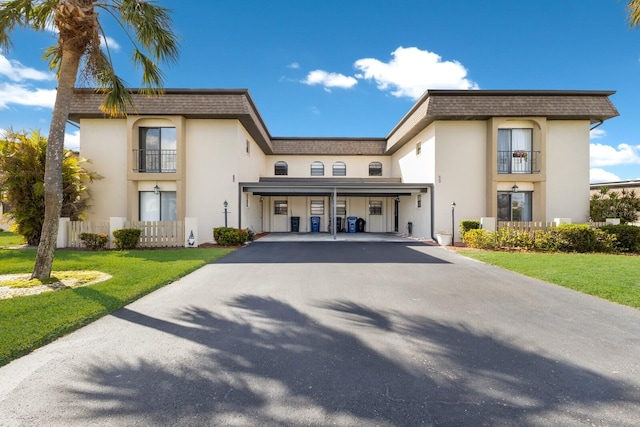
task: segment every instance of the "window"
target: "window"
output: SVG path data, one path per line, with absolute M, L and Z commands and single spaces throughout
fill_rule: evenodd
M 250 155 L 250 141 L 248 140 L 246 140 L 246 144 L 245 151 L 246 149 L 246 154 Z
M 274 168 L 274 175 L 288 175 L 288 166 L 286 162 L 282 161 L 279 161 L 275 163 Z
M 532 221 L 532 192 L 520 192 L 516 193 L 510 192 L 498 192 L 498 221 Z
M 498 173 L 502 174 L 521 173 L 532 173 L 532 163 L 533 159 L 532 144 L 533 129 L 522 129 L 498 129 Z
M 311 200 L 310 205 L 310 211 L 311 215 L 324 215 L 324 201 L 322 200 Z
M 369 201 L 369 215 L 382 215 L 382 201 Z
M 339 216 L 346 216 L 346 200 L 336 200 L 336 215 Z
M 139 193 L 139 215 L 140 221 L 176 221 L 177 217 L 176 212 L 176 191 L 162 191 L 157 194 L 152 191 L 144 191 Z
M 311 165 L 311 176 L 324 176 L 324 165 L 322 162 L 318 161 L 314 161 Z
M 369 165 L 369 176 L 382 176 L 382 164 L 379 162 L 371 162 Z
M 417 195 L 417 208 L 421 208 L 422 206 L 422 202 L 421 195 Z
M 137 158 L 136 164 L 139 172 L 176 172 L 176 150 L 177 146 L 176 137 L 176 129 L 172 127 L 141 127 L 139 130 L 139 149 L 135 151 Z
M 346 176 L 346 164 L 343 162 L 337 162 L 333 164 L 333 176 Z
M 277 215 L 287 215 L 288 213 L 288 205 L 286 200 L 278 200 L 274 201 L 274 214 Z
M 418 142 L 416 145 L 416 156 L 420 156 L 421 152 L 421 142 Z

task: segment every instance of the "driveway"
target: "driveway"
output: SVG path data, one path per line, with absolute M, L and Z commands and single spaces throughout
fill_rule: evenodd
M 474 425 L 637 425 L 640 415 L 640 312 L 473 261 L 442 248 L 408 240 L 380 242 L 284 242 L 260 240 L 86 327 L 0 369 L 0 425 L 99 426 L 125 425 L 358 426 Z

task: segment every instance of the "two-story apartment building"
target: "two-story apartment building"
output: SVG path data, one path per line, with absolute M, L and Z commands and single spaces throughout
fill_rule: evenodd
M 319 230 L 334 232 L 336 220 L 345 229 L 347 217 L 363 218 L 366 232 L 407 232 L 410 222 L 413 235 L 429 238 L 442 230 L 452 230 L 451 204 L 455 202 L 455 219 L 495 217 L 501 220 L 551 220 L 560 216 L 579 223 L 587 220 L 589 209 L 589 129 L 619 114 L 608 98 L 614 91 L 492 91 L 428 90 L 385 138 L 284 138 L 271 136 L 247 90 L 168 89 L 163 97 L 146 97 L 134 91 L 136 109 L 123 119 L 106 118 L 98 109 L 103 97 L 92 90 L 77 89 L 71 108 L 70 119 L 80 125 L 81 156 L 92 160 L 94 170 L 105 177 L 91 185 L 94 199 L 89 219 L 98 221 L 120 216 L 133 220 L 198 220 L 195 232 L 198 243 L 212 241 L 212 229 L 223 224 L 267 232 L 290 232 L 299 217 L 299 232 L 312 231 L 311 218 L 320 221 Z

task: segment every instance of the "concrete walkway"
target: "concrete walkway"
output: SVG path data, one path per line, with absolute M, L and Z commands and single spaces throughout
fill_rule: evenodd
M 243 426 L 292 426 L 539 425 L 544 426 L 637 425 L 640 415 L 640 312 L 476 262 L 439 247 L 408 240 L 380 242 L 284 242 L 262 239 L 84 328 L 0 369 L 0 426 L 111 426 L 115 425 L 174 426 L 238 425 Z

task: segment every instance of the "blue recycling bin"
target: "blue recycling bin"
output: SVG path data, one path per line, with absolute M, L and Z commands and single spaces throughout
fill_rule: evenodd
M 358 218 L 354 216 L 349 216 L 351 217 L 347 217 L 347 231 L 350 233 L 355 233 L 357 229 L 356 223 Z
M 319 232 L 320 230 L 320 217 L 318 216 L 312 216 L 311 219 L 311 232 Z

